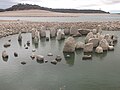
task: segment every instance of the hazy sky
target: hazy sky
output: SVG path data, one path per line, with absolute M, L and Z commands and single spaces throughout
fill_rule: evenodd
M 15 4 L 20 3 L 38 4 L 37 5 L 48 7 L 51 8 L 69 8 L 84 9 L 101 9 L 107 11 L 116 10 L 120 10 L 120 0 L 0 0 L 0 8 L 4 8 L 9 7 Z

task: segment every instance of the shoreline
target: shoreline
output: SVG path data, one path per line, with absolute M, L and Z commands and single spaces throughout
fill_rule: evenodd
M 96 29 L 98 25 L 101 25 L 102 30 L 109 31 L 120 31 L 120 21 L 116 21 L 100 22 L 34 22 L 14 20 L 0 20 L 0 38 L 5 37 L 11 35 L 18 34 L 20 31 L 24 33 L 32 32 L 33 28 L 38 29 L 36 30 L 40 30 L 41 25 L 42 26 L 45 26 L 46 30 L 49 30 L 54 28 L 57 29 L 59 28 L 64 29 L 70 29 L 71 26 L 75 26 L 78 29 Z

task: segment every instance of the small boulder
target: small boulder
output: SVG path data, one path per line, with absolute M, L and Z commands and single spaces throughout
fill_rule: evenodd
M 76 43 L 76 45 L 75 49 L 83 49 L 85 44 L 82 42 L 80 41 Z
M 112 46 L 108 46 L 108 50 L 111 51 L 115 50 L 114 49 L 114 47 Z
M 57 61 L 56 60 L 52 60 L 51 63 L 55 65 L 57 64 Z
M 64 28 L 64 33 L 65 35 L 69 35 L 70 33 L 70 29 L 66 28 L 65 30 Z
M 63 60 L 62 59 L 60 55 L 57 55 L 55 59 L 55 60 L 59 62 L 59 61 Z
M 103 48 L 99 46 L 98 46 L 95 51 L 97 53 L 103 53 Z
M 69 37 L 65 40 L 64 49 L 63 47 L 63 52 L 74 52 L 75 50 L 75 46 L 76 42 L 74 38 L 73 37 Z
M 87 43 L 86 45 L 85 43 L 84 50 L 82 51 L 87 52 L 93 52 L 93 43 Z
M 44 56 L 40 55 L 36 55 L 36 60 L 39 62 L 44 62 Z
M 8 55 L 6 51 L 3 51 L 2 54 L 3 59 L 4 58 L 8 58 Z
M 22 61 L 21 64 L 24 65 L 27 63 L 24 61 Z
M 48 56 L 53 56 L 53 54 L 52 53 L 48 53 Z

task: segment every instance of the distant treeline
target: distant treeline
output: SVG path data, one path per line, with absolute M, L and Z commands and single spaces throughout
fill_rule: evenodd
M 55 9 L 44 7 L 39 6 L 37 5 L 27 4 L 23 4 L 19 3 L 21 4 L 13 5 L 12 7 L 5 9 L 0 9 L 0 13 L 2 11 L 10 11 L 23 10 L 27 10 L 34 9 L 45 10 L 55 12 L 69 13 L 108 13 L 110 12 L 106 12 L 101 10 L 95 10 L 87 9 L 89 10 L 83 9 L 84 10 L 72 9 Z

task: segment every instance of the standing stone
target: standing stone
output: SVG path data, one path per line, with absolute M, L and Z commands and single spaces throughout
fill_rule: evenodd
M 84 48 L 84 52 L 92 52 L 93 50 L 93 43 L 88 43 L 86 44 L 85 44 Z
M 67 35 L 71 34 L 70 33 L 70 29 L 69 28 L 65 28 L 64 30 L 64 34 Z
M 88 43 L 93 43 L 93 47 L 97 47 L 99 43 L 99 39 L 97 38 L 90 38 L 88 41 Z
M 36 29 L 32 28 L 32 39 L 36 38 L 35 37 L 35 30 Z
M 76 45 L 75 49 L 83 49 L 85 44 L 82 42 L 80 41 L 76 43 Z
M 78 30 L 76 26 L 71 26 L 70 31 L 70 35 L 77 35 L 78 34 Z
M 63 52 L 74 52 L 75 50 L 75 45 L 76 43 L 74 38 L 73 37 L 69 37 L 65 40 L 64 49 L 63 47 Z
M 97 32 L 101 34 L 102 33 L 102 29 L 101 25 L 98 25 L 97 30 Z
M 108 50 L 108 47 L 109 45 L 106 39 L 102 39 L 99 44 L 99 47 L 100 45 L 103 49 L 104 50 Z
M 60 28 L 57 33 L 57 40 L 61 40 L 66 38 L 65 37 L 64 30 L 63 32 Z
M 42 25 L 40 32 L 39 31 L 40 34 L 41 39 L 42 38 L 46 37 L 46 28 L 43 26 Z
M 98 46 L 95 51 L 97 53 L 103 53 L 103 48 L 99 46 Z
M 51 38 L 55 38 L 57 33 L 57 31 L 55 27 L 53 28 L 51 28 L 50 31 L 50 36 Z
M 93 33 L 91 32 L 89 32 L 85 38 L 85 43 L 89 43 L 88 42 L 89 39 L 94 37 Z

